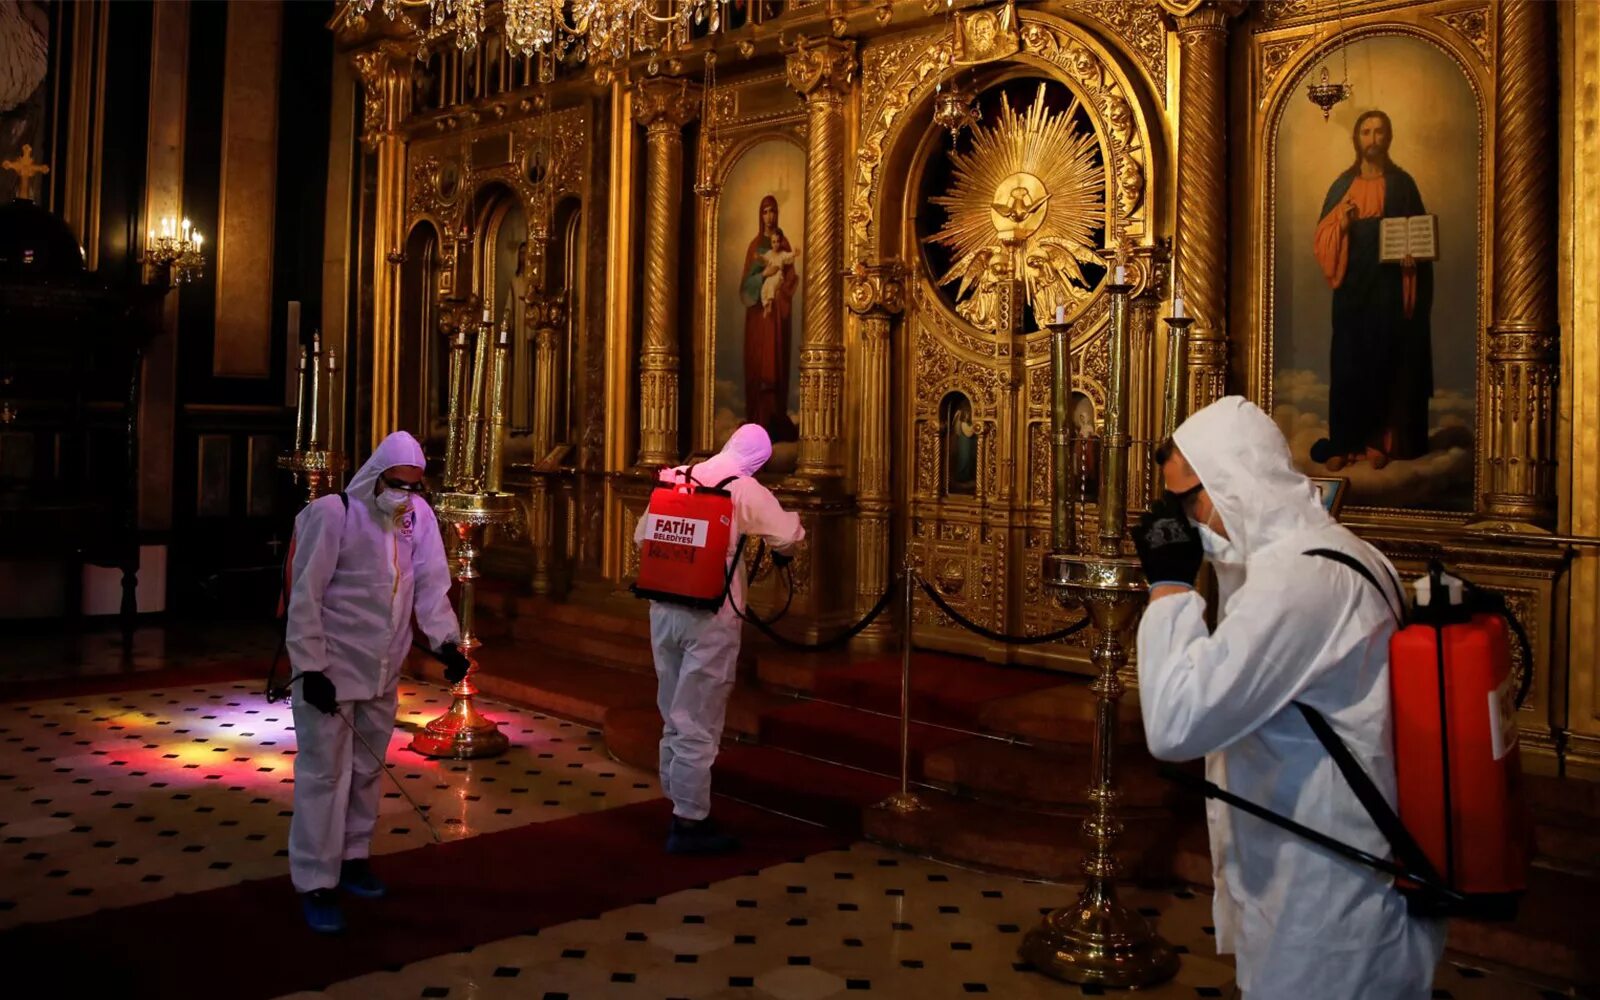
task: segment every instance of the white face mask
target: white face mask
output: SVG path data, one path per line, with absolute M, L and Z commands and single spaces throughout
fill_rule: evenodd
M 405 491 L 390 489 L 385 489 L 376 496 L 376 504 L 381 511 L 392 519 L 397 520 L 409 511 L 411 499 L 411 494 Z
M 1203 550 L 1210 561 L 1214 563 L 1232 564 L 1241 561 L 1237 557 L 1235 547 L 1232 542 L 1215 531 L 1207 524 L 1201 523 L 1196 525 Z

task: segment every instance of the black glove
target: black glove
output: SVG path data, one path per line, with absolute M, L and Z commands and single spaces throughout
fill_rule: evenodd
M 770 554 L 773 566 L 777 569 L 781 569 L 791 564 L 794 558 L 792 554 L 786 554 L 777 550 L 772 550 Z
M 435 652 L 436 657 L 443 663 L 445 668 L 444 673 L 445 679 L 452 685 L 460 682 L 466 675 L 470 667 L 470 662 L 466 655 L 462 653 L 456 643 L 447 641 Z
M 1204 556 L 1199 534 L 1184 514 L 1180 502 L 1169 494 L 1160 499 L 1140 520 L 1133 534 L 1135 545 L 1149 586 L 1166 583 L 1192 586 L 1197 578 Z
M 335 685 L 321 671 L 306 671 L 301 676 L 302 689 L 300 694 L 306 703 L 330 715 L 337 714 L 338 708 Z

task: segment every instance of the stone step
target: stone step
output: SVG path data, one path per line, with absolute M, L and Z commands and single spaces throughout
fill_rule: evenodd
M 1093 759 L 1092 746 L 1085 745 L 1061 749 L 1032 748 L 984 739 L 973 739 L 931 751 L 922 757 L 922 777 L 960 795 L 998 803 L 1049 810 L 1088 805 Z M 1131 808 L 1165 808 L 1184 797 L 1174 785 L 1158 776 L 1156 762 L 1140 747 L 1124 747 L 1113 762 L 1120 806 Z
M 633 671 L 572 660 L 549 652 L 536 657 L 511 646 L 486 646 L 478 651 L 480 668 L 472 680 L 485 695 L 525 705 L 557 716 L 594 725 L 603 724 L 608 713 L 618 708 L 646 707 L 655 712 L 655 680 Z M 443 683 L 443 666 L 431 658 L 413 651 L 406 668 L 410 674 Z
M 518 595 L 507 602 L 506 613 L 515 618 L 547 622 L 619 636 L 625 635 L 648 642 L 650 635 L 647 602 L 634 599 L 608 601 L 597 606 L 589 603 L 553 600 L 545 597 Z
M 859 835 L 862 808 L 887 796 L 896 783 L 885 777 L 852 770 L 762 746 L 730 741 L 722 746 L 712 772 L 714 792 Z M 608 749 L 617 760 L 654 771 L 662 722 L 655 710 L 619 709 L 609 714 L 604 732 Z
M 869 839 L 918 854 L 1020 876 L 1065 881 L 1081 881 L 1081 863 L 1085 853 L 1081 811 L 1065 815 L 1052 815 L 976 802 L 933 790 L 917 789 L 918 796 L 928 808 L 923 812 L 902 813 L 870 808 L 864 815 L 864 832 Z M 1122 817 L 1124 831 L 1114 850 L 1130 879 L 1149 883 L 1191 879 L 1198 871 L 1210 872 L 1203 823 L 1175 824 L 1171 813 L 1124 810 Z M 1063 889 L 1062 906 L 1071 902 L 1072 891 Z
M 654 678 L 653 656 L 647 635 L 642 639 L 634 635 L 533 617 L 518 617 L 511 620 L 511 635 L 527 648 L 551 653 L 571 659 L 629 671 Z

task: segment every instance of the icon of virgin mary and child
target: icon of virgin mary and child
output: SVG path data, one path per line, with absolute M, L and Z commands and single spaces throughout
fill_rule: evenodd
M 759 205 L 759 231 L 749 244 L 741 273 L 740 298 L 746 309 L 744 331 L 745 419 L 766 429 L 774 442 L 798 440 L 798 430 L 789 414 L 792 301 L 798 285 L 797 255 L 779 224 L 777 197 L 767 194 Z

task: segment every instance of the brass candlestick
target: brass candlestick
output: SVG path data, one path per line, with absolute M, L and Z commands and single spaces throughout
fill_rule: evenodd
M 1138 617 L 1146 588 L 1139 562 L 1121 554 L 1127 503 L 1129 335 L 1128 299 L 1133 286 L 1128 280 L 1124 252 L 1119 249 L 1111 285 L 1110 371 L 1098 501 L 1098 526 L 1093 555 L 1057 550 L 1045 558 L 1044 579 L 1063 604 L 1085 607 L 1098 634 L 1090 656 L 1098 674 L 1090 687 L 1097 697 L 1090 798 L 1094 807 L 1082 825 L 1089 849 L 1081 865 L 1087 882 L 1074 905 L 1052 911 L 1027 935 L 1019 951 L 1023 958 L 1045 974 L 1071 982 L 1121 988 L 1149 987 L 1171 978 L 1177 972 L 1178 956 L 1140 914 L 1118 902 L 1114 883 L 1122 869 L 1113 849 L 1123 827 L 1114 813 L 1119 794 L 1114 778 L 1118 702 L 1125 688 L 1118 674 L 1127 659 L 1122 638 Z M 1053 431 L 1062 436 L 1069 386 L 1058 375 L 1054 388 Z M 1064 528 L 1053 525 L 1053 538 L 1064 540 Z M 1064 515 L 1062 503 L 1052 507 L 1053 518 Z
M 440 522 L 456 535 L 454 579 L 458 582 L 462 635 L 458 646 L 469 661 L 469 672 L 452 688 L 452 705 L 444 714 L 428 723 L 424 730 L 415 736 L 409 748 L 430 757 L 465 759 L 495 756 L 507 750 L 509 741 L 495 722 L 478 712 L 473 701 L 478 691 L 472 680 L 479 667 L 474 651 L 482 645 L 475 632 L 475 582 L 479 575 L 475 563 L 488 525 L 511 524 L 521 512 L 514 498 L 508 494 L 448 493 L 439 497 L 434 509 Z
M 494 756 L 504 752 L 510 744 L 495 722 L 476 711 L 473 677 L 479 668 L 474 651 L 482 645 L 475 632 L 475 602 L 476 560 L 483 547 L 486 530 L 492 525 L 518 527 L 524 510 L 513 495 L 499 491 L 503 472 L 500 436 L 505 426 L 505 389 L 510 332 L 504 327 L 497 334 L 485 313 L 485 321 L 478 326 L 474 370 L 467 372 L 466 329 L 459 330 L 452 339 L 450 382 L 450 421 L 445 480 L 447 492 L 439 497 L 434 508 L 440 523 L 455 534 L 455 578 L 459 585 L 462 635 L 458 646 L 469 661 L 468 673 L 452 689 L 452 706 L 414 738 L 410 748 L 427 756 L 464 759 Z
M 298 370 L 294 449 L 278 457 L 277 467 L 291 472 L 306 489 L 308 503 L 328 493 L 348 464 L 348 457 L 331 447 L 325 447 L 321 439 L 323 430 L 331 421 L 331 404 L 336 381 L 337 367 L 332 350 L 324 354 L 319 333 L 314 335 L 311 348 L 302 345 Z M 326 366 L 328 389 L 325 397 L 321 375 Z M 322 415 L 325 408 L 330 410 L 326 417 Z

